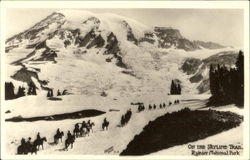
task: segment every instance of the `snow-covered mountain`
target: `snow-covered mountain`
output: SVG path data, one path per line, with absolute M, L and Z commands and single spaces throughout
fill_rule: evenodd
M 169 48 L 173 46 L 178 49 L 182 49 L 186 51 L 193 51 L 198 50 L 203 48 L 210 49 L 218 49 L 225 48 L 225 46 L 223 46 L 217 43 L 211 42 L 195 41 L 191 41 L 187 39 L 181 35 L 179 30 L 177 29 L 162 27 L 155 27 L 154 31 L 159 39 L 158 40 L 158 46 L 161 48 Z
M 194 83 L 198 86 L 196 88 L 198 89 L 199 93 L 202 93 L 209 92 L 209 72 L 210 64 L 214 65 L 215 66 L 218 64 L 222 64 L 228 67 L 228 68 L 233 67 L 235 67 L 235 64 L 238 56 L 238 52 L 237 50 L 233 50 L 231 51 L 223 51 L 203 59 L 195 58 L 186 58 L 186 59 L 181 67 L 181 70 L 188 75 L 190 75 L 189 81 L 192 83 Z
M 191 76 L 183 72 L 180 67 L 189 56 L 196 56 L 202 53 L 212 55 L 225 49 L 225 47 L 216 43 L 211 42 L 191 41 L 182 36 L 179 30 L 165 27 L 150 27 L 128 18 L 108 13 L 96 14 L 90 12 L 77 10 L 62 10 L 52 14 L 25 31 L 14 36 L 6 40 L 6 81 L 12 81 L 15 85 L 16 90 L 21 84 L 26 87 L 30 81 L 34 82 L 38 89 L 38 93 L 52 88 L 54 91 L 66 89 L 70 92 L 76 94 L 95 95 L 99 95 L 104 92 L 109 96 L 124 96 L 133 94 L 138 95 L 156 92 L 164 94 L 168 94 L 170 85 L 172 79 L 179 79 L 183 88 L 183 92 L 196 92 L 193 86 L 197 86 L 189 80 Z
M 142 132 L 145 126 L 164 114 L 178 111 L 187 107 L 192 110 L 205 109 L 210 94 L 204 94 L 196 95 L 196 93 L 208 93 L 209 84 L 208 79 L 208 71 L 210 63 L 225 63 L 231 66 L 235 61 L 237 50 L 230 47 L 225 47 L 219 44 L 212 42 L 192 41 L 182 36 L 179 30 L 166 27 L 147 26 L 129 18 L 107 13 L 97 14 L 79 10 L 61 10 L 50 15 L 30 28 L 6 40 L 5 55 L 5 81 L 14 83 L 16 93 L 19 86 L 23 86 L 27 94 L 29 82 L 34 82 L 36 89 L 37 96 L 25 96 L 11 100 L 6 100 L 3 110 L 5 111 L 3 119 L 20 119 L 44 117 L 44 120 L 31 122 L 26 121 L 20 122 L 5 121 L 5 129 L 3 141 L 5 155 L 15 155 L 21 139 L 31 137 L 34 141 L 38 132 L 49 140 L 44 145 L 44 150 L 39 150 L 38 155 L 119 155 L 135 137 Z M 187 144 L 213 144 L 219 140 L 221 144 L 230 145 L 228 144 L 243 145 L 242 132 L 243 124 L 237 128 L 195 142 L 191 142 Z M 93 131 L 89 136 L 77 138 L 72 149 L 66 151 L 64 147 L 67 132 L 73 130 L 76 123 L 89 120 L 95 123 Z M 177 153 L 183 155 L 190 155 L 187 145 L 183 144 L 162 150 L 154 154 L 173 155 Z M 181 84 L 182 95 L 168 95 L 172 80 L 177 81 Z M 243 116 L 243 109 L 231 105 L 213 108 L 217 110 L 236 112 Z M 123 127 L 119 127 L 122 116 L 131 108 L 132 115 L 128 124 Z M 63 143 L 53 144 L 55 132 L 57 128 L 64 132 Z M 57 91 L 67 90 L 71 95 L 46 98 L 47 92 L 52 89 L 55 96 Z M 89 113 L 89 109 L 104 113 L 98 116 L 86 116 L 81 111 Z M 141 102 L 145 105 L 145 111 L 139 113 L 137 106 L 132 103 Z M 102 131 L 102 124 L 105 117 L 110 122 L 109 129 Z M 55 115 L 73 115 L 68 119 L 54 119 Z M 155 109 L 150 110 L 149 105 L 157 105 Z M 228 140 L 220 137 L 236 137 Z M 161 108 L 162 103 L 167 104 L 167 107 Z M 113 151 L 106 153 L 110 147 Z M 173 103 L 178 99 L 180 104 Z M 240 134 L 237 136 L 230 136 L 236 133 Z M 12 131 L 18 129 L 18 134 Z

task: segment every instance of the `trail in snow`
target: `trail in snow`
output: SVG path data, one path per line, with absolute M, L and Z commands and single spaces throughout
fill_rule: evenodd
M 107 112 L 106 114 L 96 117 L 73 120 L 51 121 L 24 122 L 15 123 L 11 122 L 6 122 L 6 150 L 8 154 L 15 154 L 17 146 L 20 143 L 21 137 L 27 137 L 31 136 L 34 141 L 37 132 L 40 132 L 41 136 L 46 136 L 48 141 L 49 142 L 53 142 L 53 137 L 58 127 L 66 134 L 69 129 L 72 132 L 75 123 L 79 123 L 84 120 L 86 121 L 90 119 L 96 124 L 94 128 L 94 133 L 91 133 L 89 137 L 77 138 L 73 149 L 69 149 L 69 151 L 61 151 L 64 147 L 64 143 L 56 146 L 45 144 L 43 152 L 42 150 L 37 153 L 42 155 L 53 154 L 69 154 L 92 155 L 103 155 L 105 150 L 113 146 L 114 150 L 109 154 L 118 154 L 125 149 L 127 144 L 132 140 L 135 135 L 140 133 L 145 125 L 150 121 L 152 121 L 156 118 L 168 112 L 176 111 L 186 107 L 193 109 L 197 109 L 204 106 L 204 101 L 188 101 L 182 103 L 178 105 L 172 105 L 162 109 L 159 109 L 159 105 L 157 103 L 157 109 L 149 111 L 148 108 L 148 103 L 145 103 L 146 108 L 145 112 L 137 113 L 137 107 L 132 106 L 128 106 L 123 110 L 119 112 Z M 128 108 L 132 108 L 133 113 L 131 118 L 128 124 L 124 127 L 116 127 L 119 125 L 121 117 L 125 112 Z M 103 121 L 104 117 L 106 117 L 110 123 L 109 131 L 101 131 L 101 125 Z M 20 132 L 17 134 L 13 134 L 13 128 Z
M 152 121 L 168 112 L 169 113 L 188 107 L 192 109 L 209 109 L 204 107 L 209 95 L 190 95 L 192 94 L 177 96 L 161 96 L 152 94 L 135 97 L 128 97 L 113 100 L 114 97 L 90 97 L 75 95 L 67 96 L 63 97 L 64 101 L 50 101 L 34 96 L 27 96 L 12 101 L 8 101 L 6 108 L 11 110 L 11 114 L 6 114 L 6 118 L 20 115 L 24 117 L 47 115 L 54 113 L 64 113 L 92 108 L 104 111 L 107 113 L 96 117 L 77 119 L 72 119 L 56 121 L 17 122 L 5 122 L 5 142 L 4 142 L 7 155 L 11 155 L 16 154 L 16 150 L 22 137 L 26 138 L 31 137 L 33 141 L 36 137 L 36 135 L 39 131 L 41 136 L 46 136 L 48 141 L 44 146 L 44 150 L 38 152 L 39 155 L 93 155 L 104 155 L 106 154 L 117 155 L 124 150 L 129 142 L 133 139 L 135 135 L 141 133 L 143 127 L 147 125 L 149 121 Z M 80 123 L 89 119 L 96 124 L 94 127 L 94 132 L 89 134 L 91 136 L 77 138 L 73 148 L 63 152 L 65 137 L 63 137 L 63 142 L 55 146 L 49 145 L 52 141 L 58 127 L 66 134 L 69 129 L 72 132 L 76 123 Z M 192 142 L 191 144 L 196 144 L 200 143 L 205 144 L 213 143 L 230 144 L 243 144 L 242 133 L 243 123 L 241 126 L 218 134 L 196 142 Z M 182 155 L 190 155 L 190 150 L 186 149 L 188 144 L 173 147 L 151 154 L 168 155 L 179 153 Z M 130 107 L 133 113 L 131 118 L 127 125 L 121 128 L 121 127 L 116 126 L 120 124 L 121 117 Z M 217 110 L 234 112 L 241 115 L 243 114 L 243 110 L 231 105 L 214 108 L 212 108 Z M 146 109 L 145 111 L 138 113 L 136 106 L 131 106 L 130 102 L 144 102 Z M 159 104 L 164 102 L 168 105 L 169 100 L 173 102 L 176 99 L 180 99 L 181 103 L 177 105 L 172 105 L 162 109 L 159 109 Z M 101 125 L 105 116 L 110 123 L 109 130 L 107 131 L 102 131 Z M 149 104 L 157 104 L 157 109 L 149 111 L 148 108 Z M 113 150 L 109 153 L 105 153 L 104 151 L 112 146 Z M 109 109 L 116 109 L 121 111 L 110 112 Z M 221 137 L 230 137 L 235 134 L 236 136 L 230 139 Z M 35 104 L 28 105 L 27 102 L 35 102 Z M 17 104 L 27 104 L 27 106 L 21 106 Z M 21 107 L 27 107 L 25 110 Z M 18 133 L 12 131 L 14 130 L 18 131 Z

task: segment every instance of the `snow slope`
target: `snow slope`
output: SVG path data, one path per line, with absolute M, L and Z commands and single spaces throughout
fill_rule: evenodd
M 234 145 L 238 145 L 243 146 L 243 128 L 245 124 L 245 122 L 244 122 L 239 126 L 215 135 L 207 137 L 207 138 L 193 142 L 187 144 L 181 145 L 179 145 L 163 150 L 150 154 L 153 155 L 175 155 L 177 152 L 179 156 L 187 155 L 191 155 L 191 151 L 188 147 L 188 145 L 196 145 L 194 146 L 200 145 L 204 145 L 206 146 L 210 144 L 215 145 L 227 145 L 227 146 L 231 144 Z M 211 107 L 212 109 L 220 111 L 228 111 L 239 114 L 240 115 L 244 115 L 243 110 L 238 108 L 234 105 L 226 105 L 228 106 L 223 106 L 217 107 L 215 108 Z M 243 150 L 237 150 L 240 151 L 240 155 L 244 154 L 243 153 Z M 208 150 L 203 150 L 206 151 Z
M 33 81 L 37 88 L 38 96 L 26 96 L 5 102 L 4 111 L 11 111 L 3 118 L 10 118 L 18 116 L 26 117 L 45 116 L 54 114 L 67 113 L 88 109 L 96 109 L 107 112 L 106 114 L 90 118 L 96 125 L 93 133 L 89 137 L 77 139 L 74 149 L 65 152 L 61 151 L 63 144 L 57 146 L 45 145 L 45 150 L 37 154 L 105 154 L 104 150 L 112 146 L 115 150 L 110 154 L 119 154 L 133 138 L 137 134 L 139 134 L 147 123 L 168 112 L 172 112 L 185 107 L 196 109 L 204 106 L 209 95 L 192 96 L 197 93 L 196 85 L 189 81 L 190 77 L 181 71 L 180 67 L 187 57 L 200 57 L 204 58 L 217 53 L 219 50 L 200 49 L 196 51 L 186 51 L 178 49 L 174 45 L 169 48 L 159 48 L 158 43 L 159 39 L 154 30 L 134 20 L 124 17 L 107 13 L 103 14 L 96 14 L 89 12 L 77 10 L 63 10 L 52 14 L 29 29 L 11 38 L 6 41 L 5 65 L 6 70 L 5 81 L 13 82 L 16 93 L 18 86 L 23 86 L 27 89 L 28 81 Z M 15 154 L 17 145 L 22 137 L 28 138 L 30 135 L 34 141 L 37 131 L 51 142 L 58 126 L 65 132 L 72 130 L 75 123 L 87 119 L 83 118 L 76 120 L 21 122 L 17 123 L 5 122 L 5 137 L 6 154 Z M 136 113 L 136 108 L 130 106 L 130 102 L 144 102 L 146 106 L 153 103 L 158 104 L 164 102 L 174 101 L 179 96 L 168 96 L 170 85 L 172 79 L 180 79 L 182 88 L 182 95 L 179 99 L 202 99 L 195 101 L 185 101 L 179 105 L 175 105 L 165 109 Z M 46 97 L 48 88 L 53 90 L 55 96 L 58 90 L 67 90 L 73 95 L 62 96 L 62 101 L 49 101 Z M 121 117 L 128 108 L 132 108 L 133 114 L 129 124 L 123 128 L 117 127 Z M 100 131 L 101 124 L 105 116 L 111 122 L 109 131 Z M 109 112 L 110 109 L 118 109 L 120 112 Z M 107 95 L 106 97 L 100 96 L 104 91 Z M 12 130 L 19 130 L 18 135 Z M 228 50 L 224 48 L 219 51 Z M 48 82 L 46 84 L 40 82 Z
M 111 154 L 119 154 L 133 138 L 135 135 L 140 133 L 145 125 L 150 121 L 152 121 L 156 118 L 168 112 L 176 111 L 186 107 L 190 107 L 192 109 L 196 109 L 204 106 L 204 97 L 199 97 L 202 98 L 198 101 L 183 101 L 182 104 L 169 106 L 164 109 L 159 109 L 159 102 L 163 103 L 164 102 L 167 104 L 170 99 L 172 101 L 178 98 L 182 99 L 182 97 L 175 96 L 167 97 L 162 97 L 158 96 L 159 99 L 148 96 L 145 97 L 140 97 L 136 98 L 130 97 L 130 99 L 124 99 L 118 100 L 119 103 L 117 104 L 113 101 L 107 102 L 104 106 L 96 108 L 97 107 L 90 107 L 92 108 L 99 109 L 103 108 L 103 110 L 107 111 L 110 109 L 117 109 L 121 111 L 117 112 L 108 112 L 105 114 L 95 117 L 78 119 L 74 120 L 50 121 L 22 122 L 6 122 L 5 131 L 6 129 L 6 137 L 5 141 L 7 154 L 15 154 L 17 145 L 19 145 L 21 137 L 30 137 L 34 140 L 36 137 L 37 132 L 40 132 L 41 136 L 46 136 L 48 143 L 53 142 L 53 136 L 57 128 L 60 128 L 65 133 L 69 130 L 73 130 L 75 123 L 79 123 L 85 120 L 91 119 L 95 123 L 94 132 L 88 137 L 83 137 L 77 139 L 73 149 L 71 149 L 68 151 L 62 151 L 64 143 L 57 146 L 52 146 L 46 143 L 44 151 L 39 151 L 38 154 L 46 155 L 49 154 L 62 154 L 101 155 L 109 153 L 104 153 L 104 150 L 110 147 L 114 146 L 114 152 L 110 153 Z M 131 119 L 127 125 L 122 128 L 117 126 L 120 122 L 121 117 L 130 107 L 133 113 Z M 137 107 L 131 106 L 128 102 L 135 100 L 135 99 L 139 101 L 143 100 L 143 103 L 145 100 L 146 111 L 139 113 L 137 111 Z M 108 131 L 101 131 L 101 124 L 103 120 L 105 116 L 110 122 L 110 126 Z M 149 111 L 147 108 L 149 103 L 151 104 L 155 103 L 157 106 L 156 110 Z M 13 112 L 19 112 L 19 114 L 24 116 L 24 113 L 20 110 L 16 110 Z M 95 102 L 90 100 L 88 102 L 85 98 L 85 102 L 88 104 L 92 103 L 94 105 Z M 12 134 L 14 128 L 20 132 L 17 134 Z M 51 111 L 52 110 L 58 111 L 57 108 L 51 107 Z M 42 110 L 46 112 L 40 112 L 40 114 L 44 114 L 48 113 L 44 110 Z M 187 99 L 184 96 L 183 99 Z M 79 99 L 82 97 L 78 97 Z M 126 102 L 128 103 L 121 103 Z M 47 127 L 52 126 L 54 127 Z
M 120 152 L 125 149 L 127 144 L 133 139 L 135 135 L 140 133 L 145 125 L 150 121 L 152 121 L 156 118 L 168 112 L 170 113 L 181 109 L 187 107 L 193 110 L 196 109 L 203 109 L 206 102 L 207 96 L 192 96 L 188 98 L 190 96 L 176 96 L 156 98 L 147 97 L 141 98 L 143 97 L 136 98 L 130 97 L 130 99 L 123 99 L 117 100 L 118 102 L 113 101 L 105 102 L 103 106 L 99 107 L 92 107 L 90 108 L 101 109 L 107 111 L 105 114 L 95 117 L 72 120 L 50 121 L 22 122 L 6 122 L 5 131 L 6 129 L 5 138 L 6 154 L 16 154 L 16 148 L 20 143 L 21 137 L 28 138 L 29 136 L 34 140 L 38 131 L 42 136 L 46 136 L 48 143 L 45 143 L 44 149 L 38 152 L 39 155 L 110 155 L 119 155 Z M 229 130 L 198 141 L 173 147 L 151 154 L 149 155 L 177 155 L 191 155 L 190 151 L 187 147 L 188 144 L 226 144 L 224 145 L 232 144 L 239 145 L 243 144 L 243 138 L 242 131 L 244 123 L 237 127 Z M 87 121 L 89 119 L 95 123 L 94 132 L 89 135 L 91 136 L 77 138 L 73 149 L 69 149 L 68 151 L 63 151 L 64 143 L 55 146 L 49 144 L 53 142 L 53 136 L 55 133 L 57 128 L 60 128 L 65 134 L 68 130 L 72 131 L 75 123 L 80 123 L 84 120 Z M 121 117 L 130 107 L 133 113 L 130 122 L 124 127 L 118 127 Z M 128 102 L 136 100 L 140 101 L 145 100 L 146 111 L 138 113 L 137 111 L 137 107 L 131 106 Z M 223 111 L 231 111 L 242 115 L 243 110 L 231 105 L 229 106 L 223 106 L 215 109 Z M 159 109 L 159 102 L 163 102 L 167 103 L 170 99 L 172 101 L 178 98 L 182 100 L 180 104 L 168 106 L 164 109 Z M 110 122 L 109 131 L 102 131 L 101 126 L 101 125 L 105 116 Z M 157 109 L 150 111 L 147 109 L 148 103 L 153 104 L 153 103 L 157 104 Z M 83 99 L 88 105 L 98 103 L 91 100 Z M 115 148 L 110 153 L 106 153 L 103 151 L 111 147 Z M 118 112 L 109 112 L 108 109 L 116 109 L 121 110 Z M 18 134 L 13 134 L 13 128 L 19 131 Z M 52 111 L 54 108 L 54 112 L 58 112 L 57 108 L 52 107 Z M 20 112 L 20 115 L 23 115 L 22 111 L 17 110 L 14 112 Z M 46 112 L 42 112 L 40 114 L 46 114 Z M 66 140 L 64 136 L 63 141 Z M 76 100 L 77 96 L 73 99 Z M 121 103 L 126 102 L 128 103 Z
M 155 32 L 154 29 L 132 19 L 108 13 L 97 14 L 80 10 L 60 10 L 50 15 L 27 30 L 6 40 L 6 65 L 11 66 L 7 68 L 5 77 L 7 81 L 12 81 L 16 89 L 21 85 L 27 87 L 28 80 L 22 80 L 22 77 L 14 76 L 21 68 L 28 68 L 28 70 L 32 70 L 36 69 L 35 73 L 39 79 L 33 81 L 47 81 L 47 85 L 41 83 L 36 85 L 38 94 L 42 93 L 43 88 L 49 88 L 54 89 L 54 91 L 66 89 L 70 92 L 75 94 L 92 95 L 98 95 L 104 91 L 110 96 L 114 95 L 127 96 L 131 94 L 139 95 L 151 92 L 168 93 L 171 80 L 176 78 L 182 81 L 183 91 L 189 93 L 196 93 L 197 91 L 188 80 L 188 76 L 182 73 L 179 69 L 186 57 L 206 57 L 214 54 L 222 50 L 229 50 L 229 48 L 215 49 L 202 49 L 188 52 L 181 49 L 177 49 L 174 45 L 167 49 L 159 48 L 158 44 L 159 38 Z M 164 38 L 168 38 L 167 34 Z

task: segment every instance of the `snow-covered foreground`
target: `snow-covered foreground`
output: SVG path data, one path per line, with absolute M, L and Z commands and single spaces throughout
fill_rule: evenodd
M 215 145 L 231 145 L 229 144 L 235 145 L 239 145 L 243 146 L 243 131 L 244 121 L 238 127 L 230 129 L 230 130 L 211 136 L 208 137 L 204 139 L 193 142 L 186 144 L 175 146 L 168 149 L 163 150 L 150 154 L 153 155 L 173 155 L 177 153 L 178 153 L 179 156 L 184 155 L 191 155 L 191 151 L 188 147 L 188 145 L 196 145 L 194 146 L 201 145 L 206 145 L 206 146 L 210 144 Z M 215 110 L 222 111 L 228 111 L 236 113 L 240 115 L 243 115 L 243 109 L 240 109 L 236 107 L 233 105 L 229 105 L 220 107 L 216 108 L 212 108 Z M 243 151 L 244 150 L 239 150 L 241 155 Z
M 5 128 L 6 132 L 5 138 L 6 150 L 6 155 L 11 155 L 16 154 L 16 149 L 20 142 L 21 138 L 23 137 L 27 139 L 30 135 L 33 141 L 36 137 L 37 132 L 40 132 L 41 136 L 46 136 L 48 143 L 45 143 L 44 150 L 37 152 L 41 155 L 59 154 L 84 155 L 89 155 L 120 154 L 126 147 L 129 142 L 133 139 L 135 135 L 140 133 L 145 125 L 149 122 L 166 113 L 176 111 L 186 107 L 193 109 L 204 107 L 207 96 L 192 96 L 189 95 L 180 97 L 176 96 L 158 96 L 153 98 L 149 96 L 141 97 L 128 98 L 113 100 L 103 98 L 103 105 L 98 107 L 90 107 L 92 108 L 106 111 L 105 114 L 95 117 L 72 120 L 52 121 L 20 122 L 6 122 Z M 72 132 L 75 123 L 88 120 L 89 119 L 95 123 L 94 132 L 89 135 L 91 136 L 78 138 L 74 144 L 74 148 L 67 151 L 61 151 L 65 147 L 63 142 L 56 146 L 49 145 L 50 142 L 53 142 L 53 137 L 58 127 L 66 134 L 69 129 Z M 234 129 L 212 136 L 200 141 L 203 143 L 212 143 L 213 141 L 217 143 L 217 138 L 224 135 L 220 135 L 223 134 L 230 135 L 235 133 L 242 134 L 242 125 Z M 190 155 L 190 153 L 184 149 L 186 145 L 173 147 L 154 154 L 162 154 L 169 155 L 183 152 L 182 155 Z M 120 122 L 121 116 L 125 113 L 128 108 L 132 108 L 132 116 L 128 124 L 122 128 L 117 126 Z M 163 109 L 159 109 L 159 103 L 165 102 L 167 105 L 170 100 L 172 101 L 178 99 L 185 100 L 180 103 L 181 104 L 168 106 Z M 137 113 L 137 107 L 130 105 L 130 102 L 144 102 L 146 108 L 145 112 Z M 105 116 L 110 122 L 109 131 L 101 131 L 101 125 Z M 238 138 L 224 140 L 224 142 L 229 144 L 240 143 L 242 144 L 242 135 L 239 135 Z M 45 110 L 49 107 L 45 107 L 45 109 L 33 109 L 32 113 L 36 111 L 40 115 L 49 113 Z M 149 111 L 148 108 L 149 103 L 157 105 L 157 109 Z M 78 97 L 78 100 L 86 104 L 90 104 L 86 99 Z M 25 113 L 20 110 L 13 110 L 13 114 L 19 112 L 20 115 L 25 116 Z M 109 153 L 103 152 L 110 147 L 113 147 L 113 151 Z M 109 112 L 109 109 L 120 109 L 120 112 Z M 102 101 L 94 101 L 92 99 L 91 103 L 98 105 Z M 194 100 L 186 101 L 189 97 Z M 74 111 L 78 109 L 73 106 L 72 106 Z M 55 112 L 60 111 L 55 108 Z M 155 101 L 152 100 L 156 97 Z M 181 151 L 175 152 L 180 149 Z M 18 130 L 18 132 L 12 132 Z M 64 142 L 65 138 L 64 136 L 63 141 Z M 227 107 L 223 109 L 226 110 Z

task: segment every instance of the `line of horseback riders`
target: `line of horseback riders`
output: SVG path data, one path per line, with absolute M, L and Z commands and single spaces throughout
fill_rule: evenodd
M 40 134 L 38 131 L 37 138 L 33 141 L 35 142 L 31 142 L 31 137 L 29 137 L 27 141 L 23 138 L 21 140 L 21 144 L 22 145 L 18 146 L 17 150 L 17 154 L 26 154 L 30 153 L 33 154 L 33 153 L 37 154 L 37 151 L 39 151 L 41 145 L 42 149 L 44 149 L 43 144 L 44 142 L 48 142 L 47 141 L 46 137 L 41 138 Z
M 81 123 L 77 123 L 76 122 L 75 127 L 73 131 L 73 134 L 78 138 L 80 135 L 81 137 L 84 136 L 88 135 L 88 137 L 91 130 L 93 133 L 93 126 L 95 126 L 95 123 L 90 121 L 89 119 L 87 123 L 84 121 Z M 79 127 L 79 124 L 81 124 L 81 127 Z
M 130 119 L 132 115 L 132 112 L 130 108 L 124 115 L 122 115 L 121 120 L 120 124 L 121 122 L 121 127 L 122 127 L 127 124 Z
M 178 99 L 174 101 L 174 104 L 179 104 L 180 102 Z
M 73 147 L 73 142 L 74 144 L 76 138 L 85 136 L 89 136 L 91 130 L 93 134 L 93 126 L 95 126 L 95 123 L 88 120 L 87 122 L 83 121 L 82 123 L 76 123 L 72 135 L 70 131 L 68 131 L 67 136 L 65 140 L 65 148 L 66 150 L 70 144 L 72 149 Z M 17 154 L 26 154 L 30 153 L 33 154 L 33 153 L 37 154 L 37 150 L 38 152 L 40 147 L 41 146 L 43 150 L 43 143 L 47 141 L 46 137 L 41 138 L 40 134 L 38 131 L 37 138 L 33 141 L 35 142 L 31 142 L 31 137 L 29 137 L 27 141 L 23 138 L 21 140 L 21 144 L 17 149 Z M 130 108 L 121 118 L 121 122 L 120 122 L 122 127 L 127 124 L 130 119 L 132 115 L 132 112 Z M 55 135 L 54 136 L 54 144 L 58 144 L 59 140 L 62 142 L 62 137 L 64 136 L 64 132 L 62 131 L 58 128 Z M 102 130 L 108 130 L 109 125 L 109 121 L 105 117 L 102 124 Z M 130 103 L 133 105 L 139 105 L 138 108 L 138 112 L 145 110 L 145 107 L 143 103 L 135 103 L 137 104 Z M 157 107 L 154 103 L 154 105 L 149 104 L 148 110 L 152 110 L 150 109 L 156 109 Z M 165 103 L 159 105 L 159 109 L 167 107 Z M 173 104 L 179 104 L 180 102 L 179 100 L 175 100 Z M 173 102 L 169 101 L 169 106 L 171 106 Z M 81 127 L 78 125 L 81 124 Z
M 70 144 L 72 149 L 73 148 L 73 144 L 75 141 L 75 139 L 81 136 L 85 136 L 88 135 L 88 137 L 91 130 L 93 134 L 93 126 L 95 126 L 95 123 L 88 120 L 87 122 L 83 121 L 82 123 L 76 123 L 72 135 L 70 131 L 68 131 L 67 136 L 67 137 L 65 140 L 65 149 L 69 149 L 68 148 Z M 39 152 L 40 145 L 44 150 L 43 144 L 44 142 L 48 142 L 47 141 L 46 137 L 41 138 L 40 133 L 38 132 L 36 140 L 35 139 L 32 143 L 31 141 L 31 137 L 29 137 L 27 141 L 23 138 L 21 140 L 21 145 L 18 146 L 17 150 L 17 154 L 26 154 L 30 153 L 32 154 L 35 153 L 36 155 L 38 150 Z M 64 132 L 62 131 L 58 128 L 55 135 L 54 136 L 54 142 L 53 142 L 49 144 L 54 145 L 58 144 L 59 140 L 60 140 L 62 144 L 62 137 L 64 136 Z M 105 130 L 105 129 L 108 130 L 109 122 L 109 121 L 105 118 L 102 124 L 102 129 Z M 81 124 L 81 127 L 79 127 L 79 124 Z
M 73 143 L 74 143 L 76 138 L 81 137 L 88 135 L 88 137 L 91 130 L 93 133 L 93 126 L 95 126 L 95 123 L 90 121 L 89 119 L 87 122 L 83 121 L 82 123 L 77 123 L 76 122 L 75 127 L 73 131 L 73 133 L 72 135 L 70 131 L 68 131 L 67 136 L 67 138 L 65 140 L 65 149 L 69 149 L 68 148 L 70 144 L 72 149 L 73 147 Z M 61 132 L 60 131 L 58 128 L 56 135 L 54 137 L 54 143 L 56 143 L 57 144 L 59 140 L 60 139 L 62 143 L 62 137 L 64 134 L 65 133 Z M 78 125 L 81 124 L 81 127 Z
M 138 107 L 138 112 L 140 112 L 145 110 L 144 104 L 142 103 L 140 103 Z M 156 109 L 157 108 L 156 104 L 150 105 L 152 104 L 149 104 L 148 109 L 149 110 Z M 167 104 L 163 103 L 159 105 L 160 110 L 161 109 L 166 107 L 166 105 Z M 174 104 L 178 104 L 181 102 L 179 100 L 175 100 L 174 103 Z M 171 106 L 172 104 L 172 103 L 170 100 L 168 106 Z
M 85 136 L 89 136 L 90 131 L 92 131 L 93 134 L 93 126 L 95 126 L 95 123 L 90 121 L 89 119 L 87 123 L 84 121 L 81 123 L 77 123 L 76 122 L 75 127 L 73 131 L 73 136 L 69 130 L 67 134 L 67 139 L 65 141 L 65 149 L 67 149 L 70 144 L 71 146 L 71 150 L 73 147 L 73 143 L 74 143 L 76 138 Z M 108 130 L 109 122 L 105 117 L 102 124 L 102 129 L 105 130 L 105 129 Z M 81 124 L 81 127 L 79 127 L 79 124 Z

